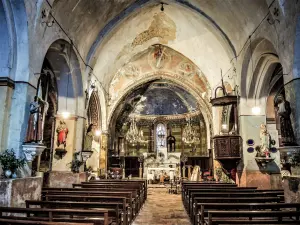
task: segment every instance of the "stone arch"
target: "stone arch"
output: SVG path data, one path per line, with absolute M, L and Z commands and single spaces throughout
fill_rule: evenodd
M 58 104 L 57 110 L 59 114 L 64 111 L 70 111 L 71 114 L 76 115 L 81 114 L 80 108 L 83 95 L 83 86 L 82 77 L 81 73 L 80 66 L 77 56 L 72 47 L 67 41 L 60 39 L 51 44 L 47 52 L 45 57 L 53 69 L 53 71 L 57 80 Z
M 255 89 L 258 80 L 263 80 L 260 78 L 262 75 L 262 68 L 263 70 L 263 77 L 267 73 L 266 69 L 269 67 L 266 65 L 271 63 L 269 62 L 275 61 L 276 56 L 278 60 L 277 53 L 273 44 L 269 40 L 262 38 L 256 38 L 258 39 L 247 41 L 249 42 L 243 58 L 241 72 L 241 97 L 247 99 L 249 98 L 249 96 L 253 97 L 253 91 L 257 91 Z M 251 88 L 251 93 L 250 91 Z
M 153 72 L 155 73 L 150 73 L 146 75 L 141 79 L 128 86 L 122 93 L 120 96 L 114 103 L 111 107 L 111 109 L 108 115 L 107 120 L 108 127 L 111 127 L 114 120 L 113 115 L 118 106 L 132 90 L 136 89 L 136 88 L 145 83 L 161 79 L 167 80 L 173 82 L 178 85 L 189 91 L 191 95 L 193 95 L 196 99 L 198 103 L 201 108 L 201 110 L 204 120 L 206 126 L 208 143 L 207 144 L 208 148 L 210 148 L 210 144 L 209 141 L 212 135 L 212 129 L 211 131 L 212 123 L 212 110 L 207 98 L 203 98 L 201 94 L 194 86 L 180 79 L 180 75 L 178 75 L 170 74 L 166 72 L 161 72 L 157 73 Z

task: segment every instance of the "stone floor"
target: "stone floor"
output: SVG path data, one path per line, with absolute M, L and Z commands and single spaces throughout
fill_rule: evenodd
M 147 200 L 140 212 L 133 223 L 133 225 L 191 225 L 191 224 L 185 211 L 181 199 L 181 195 L 169 194 L 167 188 L 163 186 L 158 187 L 148 187 L 148 195 Z

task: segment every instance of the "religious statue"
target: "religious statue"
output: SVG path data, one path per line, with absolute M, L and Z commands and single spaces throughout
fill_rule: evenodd
M 93 124 L 90 124 L 88 127 L 87 132 L 84 139 L 84 146 L 83 150 L 86 151 L 92 151 L 92 144 L 94 136 L 94 133 L 93 128 L 94 128 Z
M 291 112 L 290 102 L 286 101 L 282 95 L 278 95 L 278 96 L 276 99 L 277 108 L 276 106 L 277 111 L 277 115 L 279 118 L 280 127 L 282 144 L 286 146 L 291 145 L 295 145 L 295 138 L 291 122 L 290 118 Z
M 258 146 L 256 150 L 257 150 L 257 157 L 264 157 L 269 158 L 270 156 L 270 152 L 269 152 L 271 140 L 271 137 L 267 130 L 267 128 L 265 124 L 261 124 L 260 129 L 260 146 Z
M 199 166 L 194 166 L 192 174 L 190 180 L 193 181 L 200 181 L 201 175 L 201 171 Z
M 38 96 L 34 96 L 34 101 L 30 103 L 30 114 L 28 124 L 26 137 L 25 142 L 29 143 L 30 142 L 42 142 L 43 135 L 43 116 L 47 111 L 49 106 L 48 102 L 44 101 L 40 98 Z
M 61 120 L 59 125 L 56 130 L 57 134 L 57 147 L 59 147 L 62 143 L 64 147 L 65 150 L 66 146 L 66 142 L 68 131 L 68 129 L 65 122 L 62 120 Z

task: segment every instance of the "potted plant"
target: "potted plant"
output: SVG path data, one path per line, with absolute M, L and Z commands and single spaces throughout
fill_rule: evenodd
M 69 163 L 67 164 L 70 165 L 70 168 L 73 173 L 79 173 L 80 166 L 84 165 L 83 164 L 83 162 L 79 160 L 78 161 L 78 156 L 80 153 L 81 152 L 76 152 L 75 151 L 73 160 Z
M 17 169 L 23 167 L 25 164 L 25 158 L 21 159 L 16 158 L 15 151 L 14 153 L 13 149 L 9 150 L 8 149 L 1 153 L 0 156 L 0 164 L 2 165 L 2 169 L 4 172 L 4 176 L 7 178 L 11 178 L 11 177 L 15 178 L 17 177 L 16 174 Z

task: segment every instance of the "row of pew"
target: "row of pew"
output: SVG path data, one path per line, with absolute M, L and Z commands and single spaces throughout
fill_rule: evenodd
M 139 212 L 147 197 L 147 182 L 144 180 L 96 180 L 88 182 L 83 182 L 80 184 L 73 184 L 73 188 L 42 188 L 41 200 L 26 200 L 26 208 L 6 207 L 0 207 L 0 225 L 27 224 L 33 225 L 37 224 L 46 225 L 130 225 Z
M 182 200 L 185 208 L 190 218 L 192 224 L 196 225 L 243 224 L 266 224 L 270 225 L 275 224 L 300 224 L 300 203 L 284 203 L 284 194 L 283 190 L 259 190 L 255 187 L 239 187 L 235 184 L 220 183 L 214 182 L 191 182 L 187 181 L 182 183 Z

